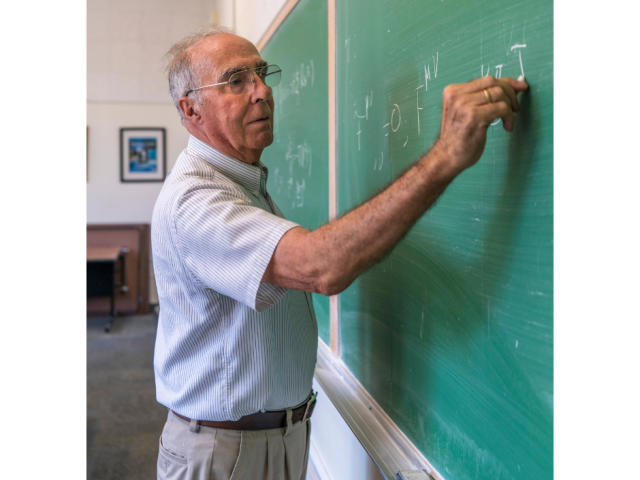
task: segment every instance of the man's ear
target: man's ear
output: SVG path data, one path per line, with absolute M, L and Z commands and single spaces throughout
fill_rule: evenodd
M 191 99 L 185 96 L 179 98 L 178 105 L 184 117 L 188 120 L 194 123 L 200 123 L 202 120 L 198 112 L 195 107 L 195 102 Z

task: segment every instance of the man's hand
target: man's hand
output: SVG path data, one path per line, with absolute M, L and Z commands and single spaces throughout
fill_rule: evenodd
M 443 108 L 441 132 L 437 147 L 449 162 L 455 176 L 459 173 L 475 164 L 481 156 L 485 147 L 487 128 L 497 119 L 502 119 L 504 129 L 509 132 L 513 132 L 515 120 L 514 112 L 519 112 L 520 108 L 516 94 L 529 88 L 525 81 L 519 81 L 509 77 L 497 79 L 492 76 L 488 76 L 462 84 L 450 84 L 443 91 Z M 485 91 L 486 90 L 491 98 L 491 103 Z

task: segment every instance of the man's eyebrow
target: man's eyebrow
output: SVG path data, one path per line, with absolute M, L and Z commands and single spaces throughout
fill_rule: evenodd
M 234 74 L 248 69 L 249 67 L 245 65 L 239 65 L 241 66 L 237 66 L 231 67 L 225 70 L 219 75 L 218 80 L 222 82 L 226 81 Z
M 233 74 L 253 68 L 247 65 L 239 65 L 237 66 L 231 67 L 223 71 L 218 77 L 218 81 L 223 82 L 228 80 Z M 261 60 L 256 60 L 254 68 L 260 67 L 268 65 L 267 61 Z

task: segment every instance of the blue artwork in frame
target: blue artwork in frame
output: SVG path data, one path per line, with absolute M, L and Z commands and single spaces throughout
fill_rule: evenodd
M 121 182 L 163 182 L 166 175 L 166 145 L 164 128 L 132 128 L 120 128 L 121 172 Z

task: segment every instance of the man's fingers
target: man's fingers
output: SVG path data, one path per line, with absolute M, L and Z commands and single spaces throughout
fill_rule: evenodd
M 473 94 L 475 98 L 477 98 L 480 104 L 488 103 L 488 99 L 484 91 L 488 91 L 491 97 L 492 102 L 504 101 L 507 102 L 514 112 L 518 112 L 520 108 L 514 89 L 506 83 L 500 82 L 500 80 L 496 80 L 495 84 L 487 87 L 477 94 Z
M 527 82 L 516 80 L 510 77 L 505 77 L 497 79 L 492 76 L 485 76 L 463 84 L 459 84 L 458 92 L 468 94 L 478 92 L 483 92 L 484 88 L 488 90 L 493 87 L 500 87 L 509 98 L 514 111 L 519 111 L 519 104 L 517 100 L 517 93 L 524 90 L 528 88 Z
M 511 102 L 511 97 L 500 84 L 499 86 L 492 86 L 485 89 L 481 92 L 473 94 L 473 99 L 479 107 L 491 105 L 498 106 L 498 108 L 484 110 L 482 115 L 490 115 L 487 118 L 483 117 L 483 123 L 488 122 L 484 127 L 491 123 L 497 118 L 502 118 L 505 130 L 512 132 L 515 121 L 514 110 Z
M 528 89 L 528 83 L 524 80 L 518 80 L 514 79 L 511 77 L 504 77 L 500 78 L 501 81 L 508 84 L 515 90 L 516 94 Z
M 507 102 L 503 101 L 482 105 L 476 108 L 479 115 L 481 124 L 487 128 L 497 119 L 502 119 L 504 128 L 509 132 L 513 131 L 515 120 L 515 116 Z
M 510 105 L 513 111 L 518 112 L 520 109 L 519 104 L 516 93 L 512 86 L 507 83 L 497 79 L 498 86 L 492 88 L 496 89 L 500 88 L 509 100 Z
M 493 86 L 482 90 L 481 92 L 475 93 L 472 95 L 476 105 L 484 105 L 490 103 L 502 102 L 506 102 L 513 111 L 513 105 L 511 97 L 499 86 Z M 489 93 L 488 97 L 485 91 Z M 490 102 L 489 97 L 491 100 Z
M 516 93 L 518 93 L 527 89 L 528 85 L 526 81 L 513 79 L 512 77 L 502 77 L 498 79 L 491 76 L 487 76 L 475 80 L 471 82 L 468 82 L 468 84 L 472 84 L 476 82 L 485 86 L 481 88 L 487 88 L 486 85 L 491 86 L 497 84 L 506 84 L 510 86 Z M 481 81 L 484 80 L 484 82 Z

